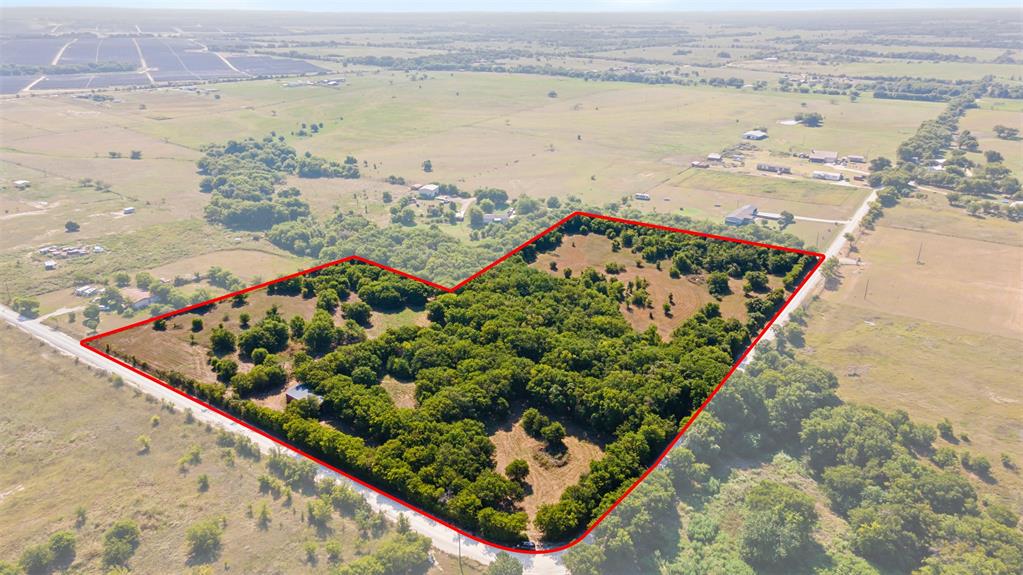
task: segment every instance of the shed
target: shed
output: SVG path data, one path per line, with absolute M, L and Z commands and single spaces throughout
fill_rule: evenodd
M 636 193 L 635 195 L 634 193 L 634 198 L 638 200 L 648 201 L 651 200 L 651 196 L 649 194 L 643 193 Z
M 729 225 L 744 225 L 752 222 L 757 215 L 758 209 L 753 205 L 748 204 L 736 209 L 725 217 L 725 223 Z
M 52 270 L 56 269 L 57 265 L 57 262 L 53 260 L 46 260 L 44 263 L 44 269 L 47 270 Z
M 27 180 L 14 180 L 13 183 L 14 186 L 19 189 L 24 189 L 28 188 L 32 184 Z
M 695 168 L 709 168 L 709 164 L 707 162 L 699 161 L 691 161 L 691 166 Z
M 133 207 L 125 207 L 122 211 L 124 215 L 134 214 L 135 212 L 135 208 Z
M 852 163 L 865 163 L 866 161 L 865 157 L 861 155 L 849 155 L 848 157 L 847 155 L 847 160 Z
M 768 134 L 761 130 L 753 130 L 745 132 L 742 136 L 743 138 L 749 140 L 762 140 L 767 138 Z
M 722 159 L 722 155 L 718 153 L 712 153 L 707 155 L 706 159 L 709 161 L 720 162 Z

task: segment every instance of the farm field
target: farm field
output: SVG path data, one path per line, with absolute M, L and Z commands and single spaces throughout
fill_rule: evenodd
M 216 573 L 273 570 L 282 572 L 331 573 L 336 563 L 329 559 L 326 545 L 337 546 L 345 563 L 371 554 L 396 533 L 393 526 L 381 521 L 375 535 L 357 536 L 369 524 L 352 513 L 333 512 L 327 530 L 319 530 L 303 517 L 308 504 L 319 499 L 309 486 L 296 485 L 292 495 L 272 494 L 260 489 L 260 476 L 275 477 L 263 460 L 244 455 L 249 452 L 230 447 L 233 436 L 212 429 L 129 388 L 76 363 L 9 326 L 0 327 L 0 363 L 8 367 L 0 373 L 0 389 L 8 400 L 3 419 L 5 464 L 0 472 L 0 485 L 4 485 L 0 511 L 5 520 L 5 535 L 0 541 L 0 561 L 16 563 L 23 552 L 61 529 L 70 531 L 76 537 L 76 552 L 71 563 L 74 573 L 103 573 L 103 536 L 116 520 L 133 520 L 140 526 L 140 542 L 128 563 L 134 572 L 163 572 L 173 567 L 188 572 L 209 561 Z M 195 523 L 222 516 L 226 521 L 218 553 L 211 559 L 189 560 L 186 530 Z M 433 551 L 437 563 L 428 569 L 428 573 L 483 573 L 481 565 Z M 43 406 L 33 399 L 34 393 L 45 393 L 49 399 Z M 315 546 L 314 561 L 307 559 L 306 543 Z M 261 527 L 259 516 L 266 505 L 269 520 Z M 75 489 L 66 489 L 69 472 L 75 476 Z M 200 476 L 209 481 L 206 491 L 197 486 Z M 190 453 L 198 453 L 195 463 L 187 463 Z M 31 355 L 33 364 L 18 361 Z M 82 509 L 81 521 L 76 520 L 77 509 Z M 146 450 L 139 438 L 146 437 Z
M 761 62 L 741 62 L 734 65 L 738 67 L 747 67 L 756 70 L 791 73 L 799 73 L 841 75 L 852 77 L 874 77 L 878 76 L 934 78 L 942 80 L 978 80 L 987 75 L 1006 80 L 1018 76 L 1018 67 L 1010 64 L 948 62 L 914 62 L 890 60 L 878 60 L 876 61 L 827 64 L 806 63 L 795 61 Z
M 1023 288 L 1016 282 L 1023 267 L 1023 247 L 892 228 L 883 225 L 860 241 L 857 256 L 864 258 L 864 266 L 843 266 L 843 286 L 835 295 L 835 300 L 844 304 L 879 312 L 894 313 L 962 329 L 1023 340 Z

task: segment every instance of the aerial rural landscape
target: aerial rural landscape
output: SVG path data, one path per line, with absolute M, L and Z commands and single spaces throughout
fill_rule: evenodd
M 0 35 L 0 392 L 11 400 L 0 412 L 0 573 L 612 573 L 1015 574 L 1023 570 L 1023 364 L 1023 13 L 1006 8 L 740 12 L 347 13 L 3 7 Z

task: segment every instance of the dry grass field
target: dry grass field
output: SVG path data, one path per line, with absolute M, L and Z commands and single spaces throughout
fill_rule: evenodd
M 564 441 L 566 454 L 562 456 L 561 463 L 556 463 L 545 450 L 544 443 L 532 437 L 525 432 L 519 419 L 523 410 L 520 406 L 513 411 L 508 421 L 492 430 L 490 438 L 495 447 L 496 470 L 503 470 L 512 460 L 521 459 L 529 463 L 529 474 L 525 481 L 527 486 L 526 495 L 520 506 L 530 517 L 534 517 L 540 505 L 557 502 L 566 485 L 575 485 L 581 475 L 589 470 L 589 463 L 603 456 L 602 442 L 587 435 L 584 430 L 568 421 L 560 421 L 565 425 L 568 435 Z M 541 533 L 531 524 L 526 533 L 532 538 L 538 537 Z
M 77 552 L 69 572 L 89 574 L 108 573 L 102 562 L 102 534 L 118 519 L 132 519 L 141 527 L 141 542 L 129 564 L 135 573 L 191 572 L 184 532 L 197 521 L 219 517 L 226 518 L 220 555 L 211 565 L 214 573 L 330 573 L 333 568 L 324 548 L 328 542 L 341 546 L 341 561 L 350 561 L 374 550 L 381 539 L 361 536 L 355 518 L 334 513 L 328 532 L 319 532 L 305 520 L 304 510 L 313 497 L 296 491 L 291 502 L 260 492 L 258 477 L 267 472 L 263 463 L 241 456 L 218 444 L 218 433 L 126 387 L 115 386 L 104 376 L 78 364 L 9 326 L 0 328 L 0 389 L 7 401 L 1 417 L 3 467 L 0 471 L 0 514 L 4 519 L 5 533 L 0 539 L 0 561 L 16 562 L 25 547 L 43 542 L 57 530 L 70 530 L 77 539 Z M 482 573 L 482 567 L 435 551 L 437 563 L 429 573 Z M 267 504 L 271 521 L 265 529 L 249 512 Z M 200 462 L 182 467 L 179 460 L 192 449 L 198 449 Z M 316 563 L 308 562 L 305 543 L 315 544 Z M 149 437 L 150 449 L 140 454 L 139 436 Z M 197 487 L 198 477 L 207 476 L 210 488 L 204 492 Z M 76 511 L 84 508 L 85 521 L 76 525 Z
M 207 363 L 210 331 L 219 324 L 237 335 L 245 329 L 241 324 L 241 314 L 249 314 L 251 325 L 262 319 L 270 308 L 276 306 L 283 317 L 289 319 L 297 314 L 308 320 L 314 313 L 316 306 L 315 298 L 304 298 L 300 296 L 269 294 L 263 289 L 248 293 L 246 304 L 236 308 L 230 300 L 221 301 L 202 313 L 194 311 L 168 319 L 165 331 L 157 331 L 149 324 L 120 332 L 104 338 L 102 343 L 125 355 L 134 355 L 154 369 L 179 372 L 202 381 L 214 381 L 216 376 Z M 237 351 L 226 356 L 238 361 L 240 371 L 246 371 L 252 364 L 241 359 Z M 203 320 L 203 329 L 197 333 L 191 330 L 191 322 L 194 317 Z
M 1023 403 L 1019 390 L 1023 352 L 1023 241 L 1017 224 L 1000 219 L 976 219 L 948 206 L 944 196 L 932 194 L 922 199 L 908 199 L 888 210 L 875 231 L 867 233 L 856 242 L 863 266 L 842 266 L 843 281 L 836 291 L 824 291 L 811 307 L 804 352 L 810 359 L 834 371 L 840 380 L 839 393 L 846 400 L 887 408 L 902 408 L 915 418 L 933 424 L 947 417 L 958 432 L 969 437 L 954 447 L 980 452 L 992 462 L 996 483 L 990 487 L 1020 508 L 1023 477 L 999 464 L 1003 452 L 1018 462 L 1023 456 L 1023 427 L 1020 423 Z
M 1013 246 L 879 226 L 878 230 L 867 235 L 859 245 L 863 266 L 845 266 L 843 287 L 832 297 L 836 302 L 869 310 L 902 315 L 963 329 L 1012 338 L 1023 338 L 1023 286 L 1018 282 L 1023 268 L 1023 247 Z
M 654 325 L 662 338 L 669 339 L 674 329 L 683 323 L 696 311 L 708 303 L 718 302 L 723 316 L 745 321 L 747 314 L 741 280 L 730 278 L 731 294 L 718 300 L 708 292 L 704 274 L 695 274 L 677 279 L 671 278 L 669 272 L 670 262 L 664 262 L 659 271 L 654 264 L 644 263 L 642 267 L 637 267 L 637 256 L 627 251 L 613 252 L 610 240 L 603 236 L 591 234 L 566 236 L 561 246 L 555 250 L 540 254 L 531 266 L 559 276 L 566 268 L 578 273 L 587 268 L 592 268 L 604 274 L 606 264 L 613 263 L 624 266 L 625 270 L 615 275 L 618 280 L 626 284 L 640 277 L 650 282 L 648 290 L 652 299 L 652 307 L 643 309 L 621 303 L 620 308 L 624 316 L 637 331 L 643 331 Z M 661 306 L 668 301 L 670 293 L 675 301 L 671 316 L 665 316 Z M 780 279 L 770 276 L 771 288 L 780 287 Z M 551 270 L 551 262 L 556 264 L 557 269 Z

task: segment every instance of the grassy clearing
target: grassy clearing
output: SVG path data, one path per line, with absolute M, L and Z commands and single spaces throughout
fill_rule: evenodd
M 530 517 L 534 517 L 539 506 L 546 503 L 556 503 L 567 485 L 575 485 L 582 474 L 589 470 L 589 463 L 603 457 L 602 443 L 591 439 L 580 429 L 567 421 L 562 421 L 569 433 L 564 442 L 567 454 L 562 465 L 555 465 L 546 453 L 544 443 L 528 435 L 524 430 L 520 421 L 521 408 L 514 411 L 507 422 L 492 431 L 490 438 L 495 447 L 496 469 L 502 471 L 514 459 L 523 459 L 529 466 L 529 474 L 526 479 L 527 495 L 520 504 Z M 531 524 L 526 533 L 532 537 L 538 537 L 541 533 Z
M 211 564 L 214 573 L 294 572 L 327 573 L 332 569 L 324 548 L 328 541 L 340 546 L 342 561 L 350 561 L 375 549 L 380 539 L 363 535 L 353 517 L 334 514 L 328 532 L 319 532 L 304 519 L 306 504 L 314 498 L 295 492 L 292 502 L 260 492 L 258 477 L 266 472 L 263 463 L 236 455 L 228 462 L 214 432 L 125 387 L 114 387 L 105 376 L 77 364 L 8 326 L 0 328 L 0 391 L 8 399 L 0 423 L 5 430 L 2 448 L 5 464 L 0 472 L 0 509 L 5 536 L 0 539 L 0 560 L 16 561 L 24 548 L 44 541 L 51 533 L 67 528 L 77 537 L 77 553 L 71 568 L 76 573 L 102 573 L 102 535 L 116 519 L 135 519 L 141 528 L 141 542 L 130 563 L 133 573 L 189 572 L 185 532 L 194 523 L 212 517 L 226 517 L 220 556 Z M 430 573 L 459 572 L 456 559 L 435 551 L 439 563 Z M 250 505 L 257 511 L 265 501 L 272 517 L 266 529 L 248 511 Z M 178 460 L 196 446 L 201 460 L 182 469 Z M 305 542 L 315 542 L 317 563 L 307 562 Z M 200 475 L 208 476 L 209 488 L 204 493 L 196 486 Z M 464 573 L 481 573 L 480 566 L 464 561 Z M 150 448 L 141 454 L 138 436 L 148 436 Z M 85 511 L 85 522 L 76 526 L 76 510 L 81 505 Z M 69 478 L 74 477 L 74 489 L 67 489 Z
M 863 190 L 852 186 L 828 184 L 815 181 L 765 175 L 747 175 L 715 170 L 690 170 L 672 182 L 682 188 L 692 188 L 712 192 L 743 195 L 792 202 L 819 205 L 834 206 L 846 204 L 850 199 L 862 194 Z
M 1023 125 L 1023 110 L 997 109 L 981 109 L 970 110 L 960 122 L 960 128 L 971 132 L 977 139 L 982 151 L 993 150 L 1001 153 L 1004 158 L 1004 165 L 1013 171 L 1016 177 L 1023 175 L 1023 139 L 1005 140 L 997 138 L 993 130 L 994 125 L 1002 125 L 1010 127 L 1018 127 Z M 971 154 L 971 160 L 981 164 L 985 163 L 983 156 L 979 154 Z
M 8 278 L 10 292 L 34 295 L 67 288 L 79 282 L 100 281 L 119 271 L 135 272 L 149 269 L 207 252 L 230 247 L 271 249 L 268 244 L 261 243 L 248 237 L 240 237 L 241 241 L 234 241 L 235 236 L 228 231 L 194 220 L 180 220 L 152 226 L 145 229 L 97 237 L 84 234 L 65 234 L 51 244 L 61 245 L 100 244 L 106 249 L 103 253 L 94 253 L 79 257 L 59 260 L 57 270 L 47 271 L 43 270 L 43 259 L 32 250 L 0 257 L 0 273 Z
M 531 266 L 559 276 L 568 268 L 577 274 L 587 268 L 593 268 L 605 274 L 605 265 L 612 263 L 622 266 L 625 270 L 614 276 L 624 284 L 643 278 L 651 283 L 647 290 L 651 296 L 652 304 L 650 308 L 640 308 L 621 303 L 619 307 L 623 315 L 638 332 L 654 326 L 663 339 L 669 339 L 673 331 L 699 309 L 708 303 L 718 302 L 723 316 L 746 321 L 747 315 L 741 280 L 731 279 L 730 284 L 732 293 L 719 300 L 710 294 L 703 274 L 696 274 L 677 279 L 671 278 L 669 272 L 670 262 L 663 262 L 659 271 L 654 264 L 644 263 L 642 267 L 637 267 L 637 256 L 628 251 L 612 252 L 611 241 L 605 237 L 591 234 L 586 236 L 576 235 L 566 237 L 561 246 L 555 250 L 540 254 Z M 674 301 L 670 317 L 664 313 L 662 306 L 669 301 L 669 293 Z M 779 287 L 778 278 L 771 277 L 771 288 Z M 556 264 L 556 269 L 551 269 L 551 263 Z

